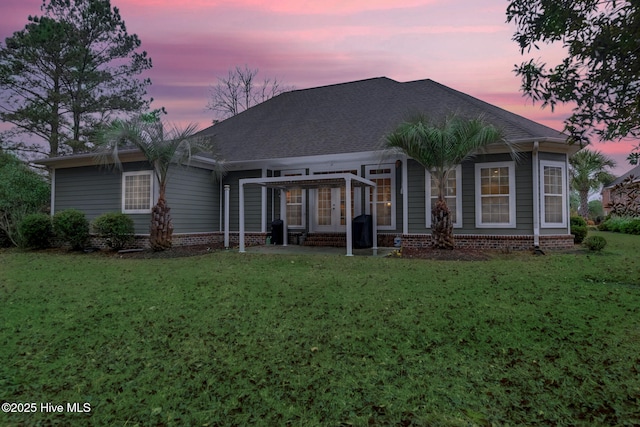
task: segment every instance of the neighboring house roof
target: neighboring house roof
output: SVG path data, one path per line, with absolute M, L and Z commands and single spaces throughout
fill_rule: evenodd
M 639 179 L 640 179 L 640 165 L 638 165 L 624 174 L 619 177 L 612 182 L 610 184 L 603 187 L 603 191 L 606 188 L 611 188 L 618 184 L 622 182 L 630 176 L 634 176 L 634 178 Z
M 428 79 L 402 83 L 383 77 L 302 90 L 286 92 L 202 131 L 201 135 L 212 135 L 223 159 L 227 162 L 364 152 L 380 150 L 383 146 L 386 135 L 403 121 L 418 113 L 437 120 L 453 113 L 469 117 L 483 115 L 487 121 L 503 129 L 508 140 L 515 142 L 550 141 L 564 144 L 567 140 L 567 135 Z

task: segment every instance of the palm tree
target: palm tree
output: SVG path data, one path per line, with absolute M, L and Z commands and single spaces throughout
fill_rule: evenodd
M 570 166 L 570 175 L 572 188 L 579 193 L 580 203 L 578 210 L 578 214 L 587 220 L 589 211 L 588 206 L 588 198 L 590 191 L 597 190 L 603 185 L 611 183 L 616 178 L 606 169 L 616 167 L 616 162 L 598 151 L 592 151 L 584 149 L 571 156 L 569 160 Z
M 100 136 L 97 146 L 97 159 L 103 164 L 110 164 L 119 169 L 123 168 L 119 158 L 119 150 L 125 148 L 134 148 L 139 149 L 152 167 L 159 186 L 159 194 L 158 199 L 152 210 L 150 230 L 150 245 L 153 250 L 163 250 L 171 247 L 173 228 L 170 215 L 170 209 L 166 200 L 166 191 L 171 164 L 187 165 L 192 157 L 200 153 L 207 153 L 215 155 L 214 145 L 211 138 L 195 136 L 198 127 L 192 123 L 183 129 L 172 126 L 167 126 L 159 120 L 150 120 L 144 116 L 135 120 L 127 122 L 118 120 L 111 124 Z M 220 168 L 222 163 L 216 162 Z M 215 171 L 221 173 L 222 169 Z
M 426 170 L 431 172 L 431 177 L 435 181 L 437 189 L 437 200 L 431 211 L 432 237 L 434 247 L 444 249 L 454 249 L 454 244 L 452 215 L 444 197 L 448 175 L 460 164 L 477 154 L 488 145 L 496 143 L 504 143 L 510 148 L 511 154 L 515 156 L 513 146 L 504 139 L 501 131 L 492 125 L 486 123 L 483 118 L 468 119 L 454 115 L 446 118 L 443 123 L 437 124 L 429 120 L 424 116 L 419 116 L 400 124 L 392 133 L 387 136 L 387 147 L 401 150 L 422 165 Z

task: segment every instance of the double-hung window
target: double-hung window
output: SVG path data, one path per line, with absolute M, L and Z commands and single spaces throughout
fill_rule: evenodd
M 304 227 L 305 209 L 305 197 L 304 190 L 300 188 L 293 188 L 286 191 L 287 226 L 295 228 L 298 227 Z M 300 176 L 304 175 L 304 170 L 297 171 L 283 171 L 281 175 L 287 177 L 294 176 Z
M 540 161 L 540 191 L 541 189 L 540 201 L 542 217 L 541 226 L 548 228 L 562 228 L 567 226 L 566 209 L 566 194 L 567 194 L 565 182 L 565 164 L 561 162 L 545 161 Z
M 476 212 L 476 226 L 480 228 L 515 228 L 516 222 L 515 164 L 512 160 L 508 162 L 481 163 L 475 164 Z
M 377 220 L 377 227 L 381 229 L 395 229 L 396 225 L 394 200 L 395 190 L 395 169 L 394 165 L 378 165 L 376 166 L 368 166 L 366 169 L 366 178 L 376 183 L 377 193 L 376 200 L 373 200 L 373 191 L 370 192 L 369 201 L 376 210 Z
M 444 194 L 444 198 L 451 213 L 453 226 L 458 228 L 462 227 L 462 219 L 461 196 L 462 191 L 461 182 L 461 166 L 459 165 L 449 172 L 445 183 Z M 425 174 L 426 179 L 425 184 L 426 193 L 425 198 L 426 202 L 425 207 L 426 227 L 431 229 L 431 212 L 438 198 L 438 187 L 436 179 L 433 179 L 432 174 L 427 170 Z
M 153 205 L 153 171 L 139 171 L 137 172 L 124 172 L 122 175 L 122 212 L 131 214 L 138 213 L 150 213 Z

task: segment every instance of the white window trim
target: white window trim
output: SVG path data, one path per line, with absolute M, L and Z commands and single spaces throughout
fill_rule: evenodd
M 568 190 L 566 183 L 567 183 L 566 176 L 566 166 L 565 162 L 542 160 L 540 162 L 540 171 L 539 175 L 540 183 L 540 205 L 541 227 L 544 228 L 567 228 L 567 217 L 566 206 Z M 562 222 L 546 222 L 545 217 L 545 203 L 544 180 L 544 166 L 561 168 L 562 172 Z
M 475 166 L 475 199 L 476 221 L 476 228 L 516 228 L 516 206 L 515 163 L 514 161 L 507 161 L 505 162 L 498 162 L 476 163 Z M 487 223 L 482 221 L 481 200 L 482 200 L 481 187 L 481 169 L 502 168 L 507 166 L 509 177 L 509 223 Z
M 455 198 L 456 210 L 456 220 L 453 224 L 454 228 L 462 228 L 463 224 L 462 217 L 462 170 L 461 165 L 457 165 L 454 170 L 456 174 L 456 194 Z M 425 169 L 425 224 L 426 228 L 431 228 L 431 200 L 432 196 L 431 191 L 431 173 Z
M 366 165 L 365 170 L 365 178 L 371 180 L 375 178 L 390 178 L 391 194 L 391 225 L 377 225 L 378 230 L 396 230 L 396 180 L 396 169 L 395 164 L 378 164 L 376 165 Z M 391 171 L 387 174 L 371 174 L 370 170 L 388 169 Z M 367 196 L 365 203 L 365 212 L 369 215 L 371 212 L 371 203 L 369 203 L 369 196 Z M 369 189 L 370 193 L 373 190 Z
M 302 188 L 302 194 L 301 225 L 293 225 L 289 223 L 289 220 L 287 220 L 287 229 L 306 229 L 306 204 L 307 191 Z M 280 170 L 280 176 L 306 176 L 306 169 L 295 169 L 293 170 Z
M 123 172 L 122 175 L 121 206 L 122 213 L 129 214 L 145 214 L 151 212 L 154 204 L 154 197 L 155 181 L 153 171 L 138 171 L 134 172 Z M 141 176 L 144 175 L 150 175 L 150 180 L 151 186 L 149 194 L 149 209 L 125 209 L 126 178 L 128 176 Z

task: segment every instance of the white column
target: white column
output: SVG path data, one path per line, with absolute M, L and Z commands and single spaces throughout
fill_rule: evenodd
M 346 177 L 345 182 L 345 191 L 346 203 L 345 210 L 346 232 L 346 237 L 347 251 L 346 256 L 353 256 L 352 228 L 351 207 L 351 179 Z
M 377 186 L 374 186 L 371 191 L 373 192 L 372 197 L 373 203 L 371 207 L 372 223 L 373 246 L 372 248 L 375 252 L 378 248 L 377 247 L 377 211 L 376 207 L 377 197 Z M 376 254 L 374 251 L 374 255 Z
M 281 188 L 280 193 L 280 215 L 283 222 L 283 246 L 288 246 L 288 227 L 287 220 L 286 197 L 286 190 Z
M 260 232 L 265 233 L 267 232 L 267 187 L 263 186 L 260 190 L 260 221 L 261 223 L 260 228 Z
M 245 240 L 244 242 L 245 234 L 245 223 L 244 200 L 244 184 L 242 179 L 239 182 L 239 189 L 238 187 L 239 193 L 239 252 L 244 254 L 245 250 Z
M 224 185 L 224 245 L 225 249 L 229 249 L 229 215 L 230 189 L 230 185 Z

